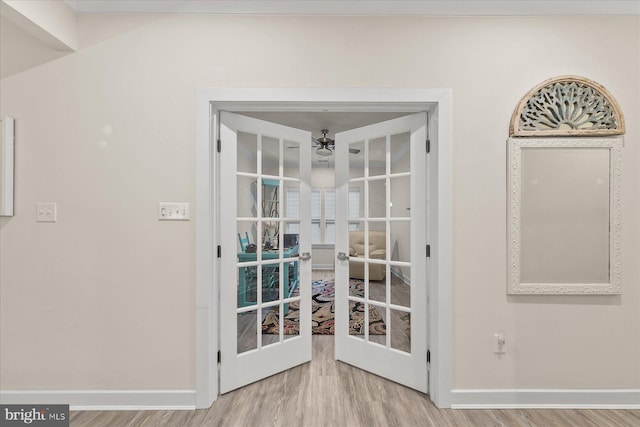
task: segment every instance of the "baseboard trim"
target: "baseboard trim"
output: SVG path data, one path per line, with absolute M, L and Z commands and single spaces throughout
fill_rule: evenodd
M 616 409 L 640 409 L 640 389 L 613 389 L 607 390 L 575 389 L 548 390 L 544 389 L 460 389 L 451 391 L 452 409 L 497 409 L 520 408 L 554 408 L 559 409 L 563 408 Z
M 195 401 L 196 395 L 195 390 L 21 390 L 19 391 L 0 391 L 0 403 L 5 404 L 69 404 L 71 410 L 192 410 L 196 408 Z
M 397 268 L 392 267 L 391 270 L 391 274 L 395 276 L 402 281 L 405 285 L 410 286 L 410 277 L 409 277 L 404 274 Z

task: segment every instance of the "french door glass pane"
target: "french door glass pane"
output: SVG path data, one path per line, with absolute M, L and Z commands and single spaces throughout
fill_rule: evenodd
M 259 279 L 258 274 L 258 270 L 256 266 L 238 267 L 237 296 L 237 307 L 240 308 L 257 304 L 257 291 L 258 287 L 257 284 Z
M 276 179 L 271 179 L 263 178 L 261 187 L 262 193 L 262 197 L 261 216 L 264 218 L 278 218 L 280 215 L 280 181 Z
M 275 301 L 280 299 L 280 269 L 281 264 L 262 264 L 262 301 L 263 303 Z
M 300 218 L 300 186 L 299 182 L 289 181 L 285 181 L 285 218 Z
M 386 174 L 386 137 L 379 137 L 381 138 L 376 138 L 369 141 L 369 176 L 377 176 Z
M 398 310 L 392 309 L 390 311 L 390 334 L 391 348 L 409 353 L 411 352 L 411 313 Z
M 390 289 L 391 297 L 391 303 L 397 306 L 407 307 L 407 308 L 411 307 L 411 267 L 405 266 L 391 265 L 391 285 Z
M 368 218 L 384 218 L 386 214 L 386 179 L 377 179 L 375 180 L 368 180 L 368 186 L 369 190 L 368 195 L 369 202 L 368 207 Z
M 273 306 L 262 308 L 262 345 L 263 347 L 280 341 L 280 318 L 281 320 L 280 309 L 281 305 L 277 305 Z
M 274 138 L 263 136 L 262 139 L 262 173 L 266 175 L 279 176 L 280 154 L 280 141 Z
M 350 336 L 364 340 L 365 328 L 366 328 L 365 309 L 365 303 L 353 300 L 349 300 L 349 334 Z
M 283 244 L 283 248 L 287 248 L 295 246 L 299 243 L 300 223 L 298 222 L 285 222 L 285 228 L 283 238 L 284 239 Z
M 253 310 L 246 312 L 237 313 L 237 353 L 240 354 L 248 351 L 257 349 L 257 310 Z
M 294 178 L 300 178 L 300 170 L 299 166 L 300 162 L 300 143 L 286 140 L 284 141 L 283 158 L 283 168 L 285 177 Z
M 365 156 L 364 149 L 364 141 L 360 141 L 353 143 L 349 144 L 349 178 L 350 180 L 364 177 L 364 160 Z M 357 150 L 357 154 L 353 153 Z
M 257 221 L 237 221 L 236 231 L 237 237 L 236 244 L 237 252 L 240 253 L 246 252 L 247 246 L 250 244 L 258 245 L 257 236 Z M 255 261 L 241 255 L 238 262 L 244 262 Z
M 350 185 L 348 195 L 348 219 L 357 219 L 361 217 L 361 213 L 364 209 L 361 209 L 361 194 L 363 193 L 362 186 L 354 186 Z
M 237 150 L 237 171 L 246 173 L 257 174 L 257 158 L 258 148 L 257 144 L 258 136 L 255 134 L 238 131 Z
M 237 175 L 237 216 L 241 218 L 255 218 L 257 215 L 257 197 L 256 178 L 251 176 Z
M 386 270 L 386 265 L 377 264 L 369 263 L 369 279 L 368 283 L 369 287 L 369 298 L 372 300 L 382 302 L 386 302 L 387 286 L 387 277 L 382 277 L 380 272 Z
M 388 331 L 387 326 L 387 310 L 385 305 L 368 304 L 369 310 L 368 322 L 369 336 L 369 341 L 386 346 L 387 342 L 387 335 Z
M 284 292 L 284 298 L 299 297 L 300 274 L 298 261 L 290 261 L 284 263 L 284 281 L 285 285 Z
M 411 177 L 407 175 L 405 176 L 394 177 L 390 178 L 390 213 L 391 217 L 411 217 L 411 199 L 410 195 L 411 185 Z
M 401 134 L 391 135 L 391 148 L 390 152 L 391 156 L 390 171 L 391 174 L 410 172 L 410 132 L 406 132 Z
M 390 221 L 390 244 L 391 252 L 390 260 L 394 261 L 409 262 L 411 261 L 410 253 L 411 243 L 411 221 L 402 221 L 396 220 L 394 221 Z

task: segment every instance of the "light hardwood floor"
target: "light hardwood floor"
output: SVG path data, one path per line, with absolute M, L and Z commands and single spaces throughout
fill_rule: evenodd
M 265 426 L 325 427 L 420 426 L 449 426 L 453 427 L 474 426 L 542 427 L 555 426 L 588 427 L 610 427 L 640 426 L 640 410 L 440 410 L 431 403 L 428 396 L 335 360 L 333 336 L 313 335 L 313 361 L 218 397 L 210 409 L 187 411 L 71 411 L 70 425 L 81 427 L 115 426 L 119 427 L 230 426 L 256 427 Z M 313 280 L 333 280 L 333 272 L 314 271 Z M 404 305 L 406 289 L 398 288 Z M 371 292 L 381 292 L 380 288 L 372 287 Z
M 100 427 L 104 426 L 135 427 L 245 426 L 249 427 L 272 426 L 320 427 L 427 426 L 443 426 L 456 427 L 471 426 L 546 427 L 555 426 L 588 427 L 631 427 L 640 425 L 640 410 L 445 410 L 438 409 L 429 401 L 428 396 L 334 360 L 333 336 L 315 335 L 313 339 L 314 356 L 310 362 L 219 397 L 209 409 L 186 411 L 71 411 L 69 425 L 80 427 Z

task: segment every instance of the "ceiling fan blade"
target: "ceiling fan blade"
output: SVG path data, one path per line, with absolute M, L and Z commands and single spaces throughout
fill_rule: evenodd
M 361 150 L 359 149 L 357 149 L 349 148 L 349 153 L 355 154 L 359 154 Z

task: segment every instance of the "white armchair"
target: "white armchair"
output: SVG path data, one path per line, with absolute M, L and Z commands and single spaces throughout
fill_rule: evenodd
M 369 231 L 369 259 L 375 259 L 386 260 L 386 233 L 383 231 Z M 364 258 L 365 252 L 365 235 L 364 231 L 351 231 L 349 234 L 349 255 L 352 257 Z M 386 265 L 369 264 L 369 280 L 383 280 L 386 276 Z M 349 276 L 355 278 L 364 279 L 364 263 L 352 261 L 349 264 Z

